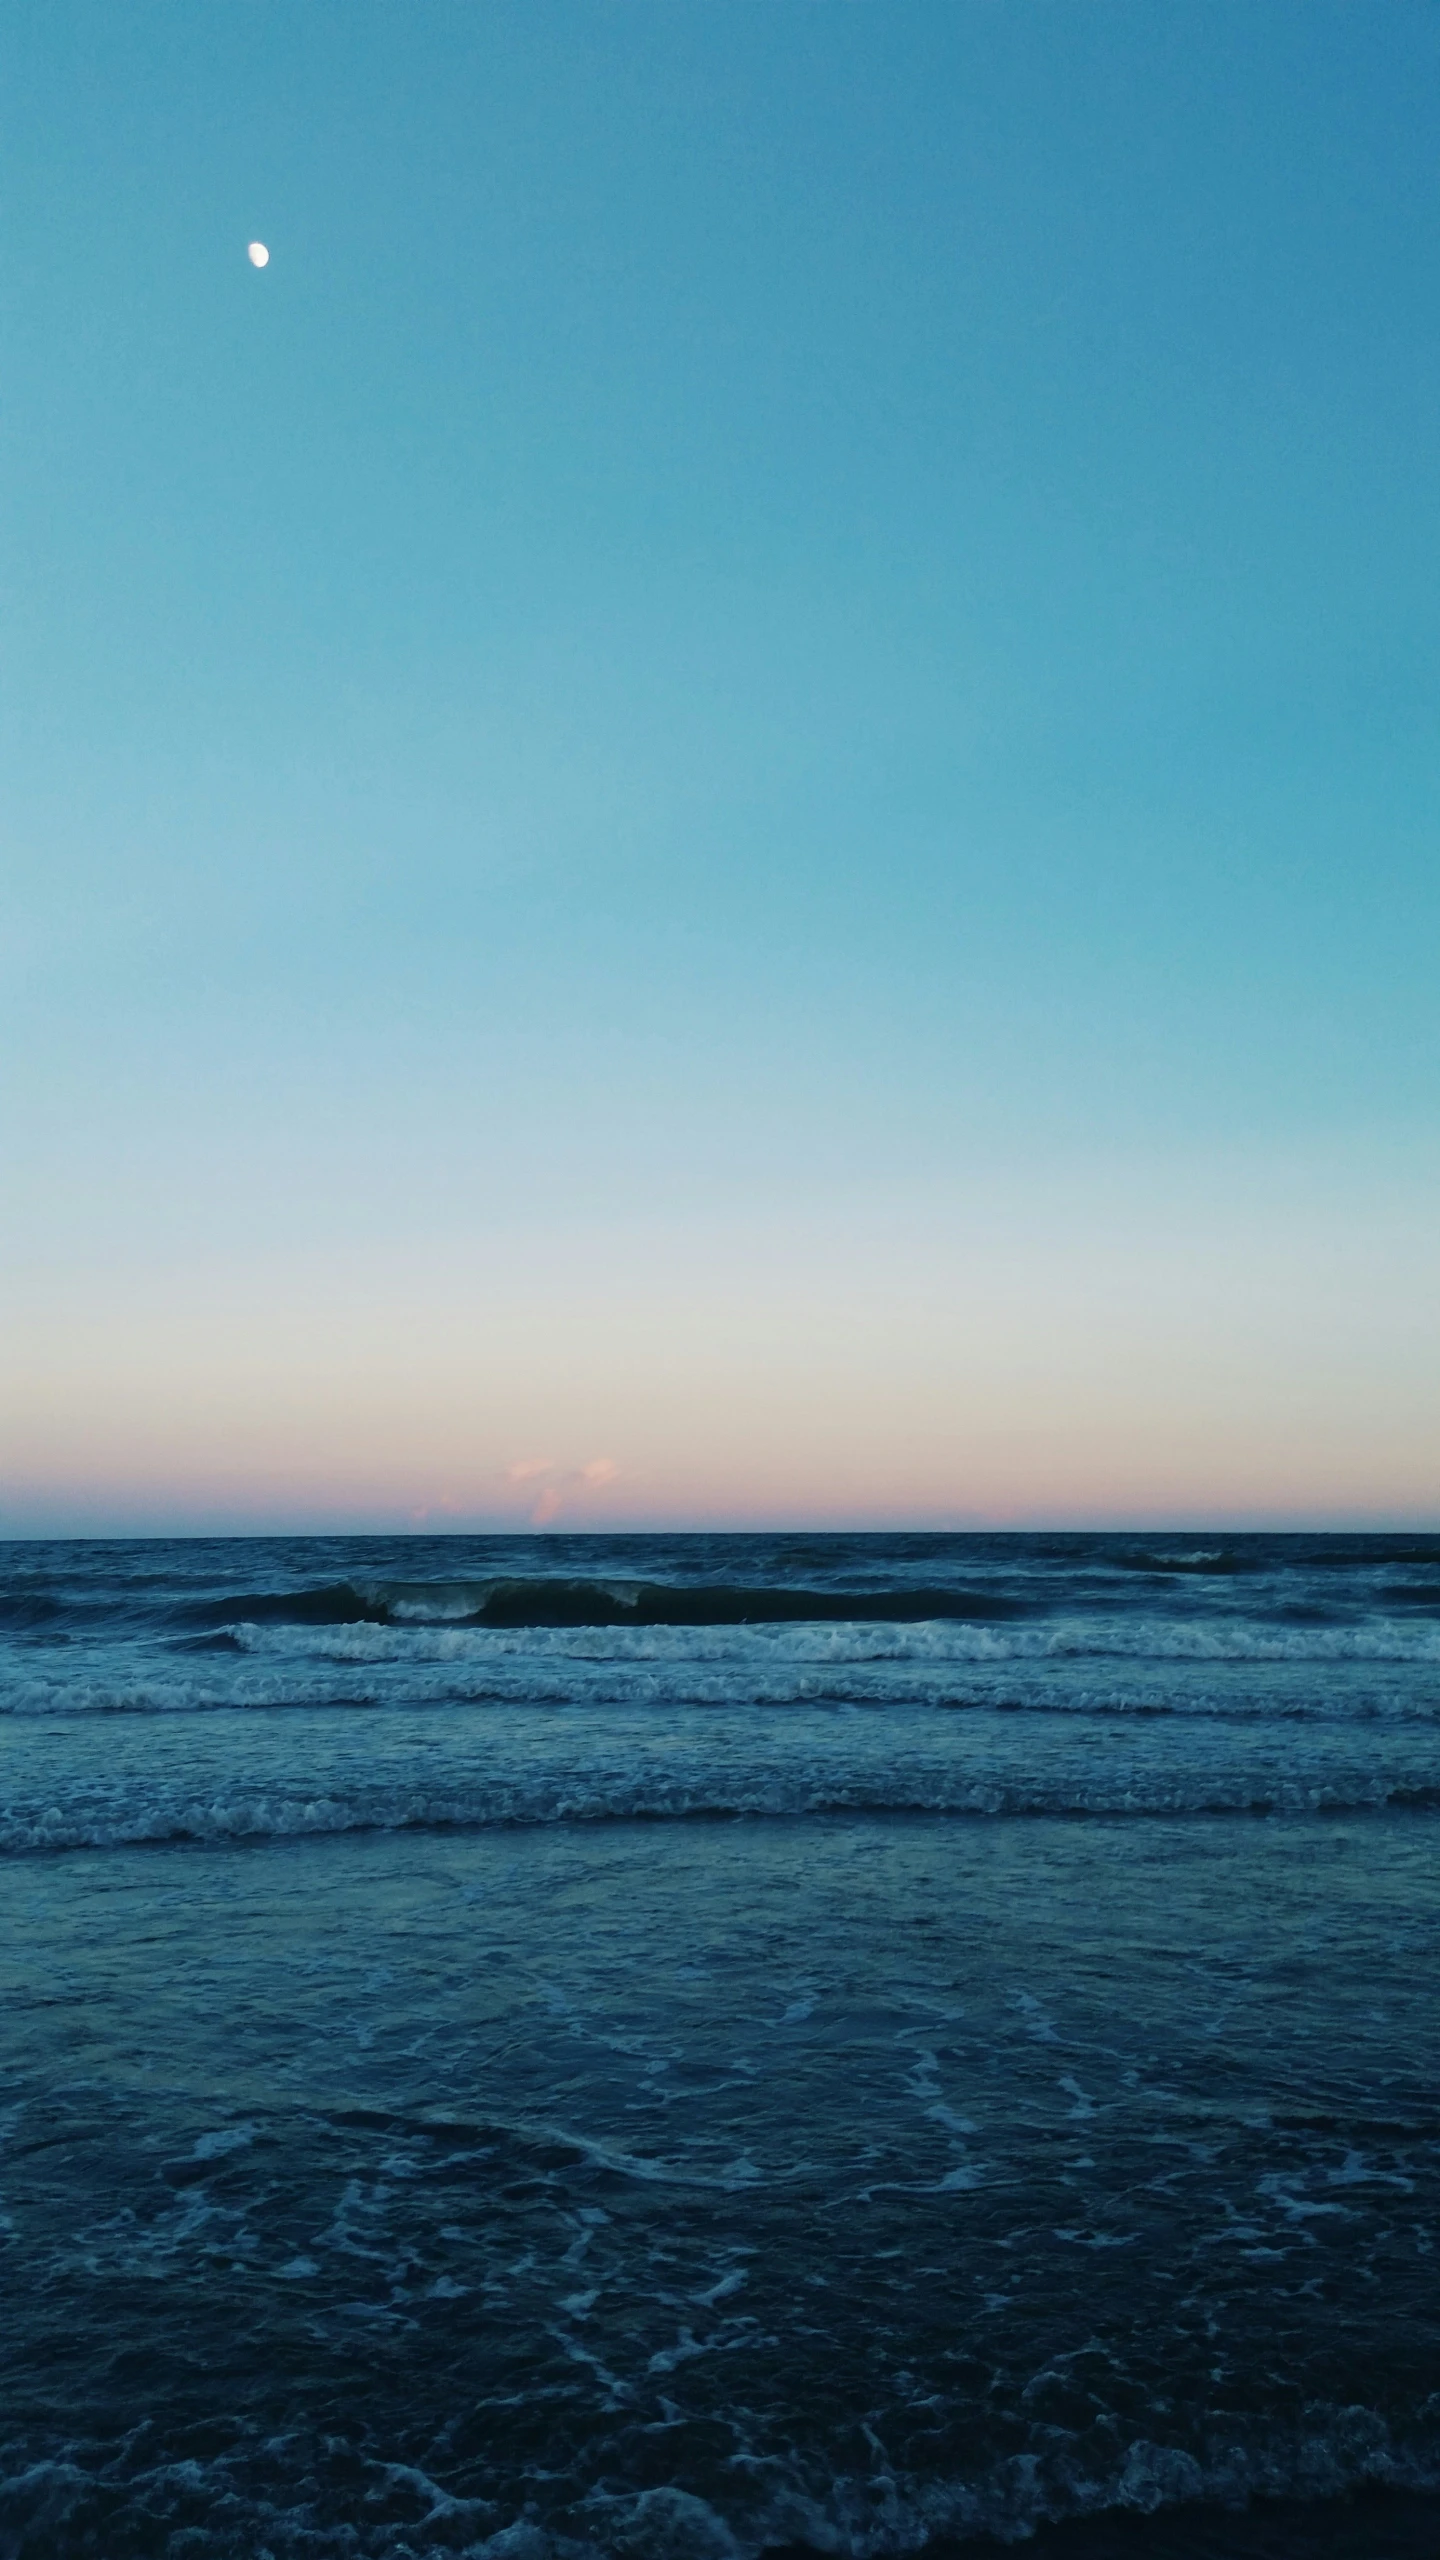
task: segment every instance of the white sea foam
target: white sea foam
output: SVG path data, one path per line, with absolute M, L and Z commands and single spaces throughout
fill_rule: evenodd
M 1165 1651 L 1139 1643 L 1046 1642 L 1035 1633 L 969 1628 L 800 1628 L 493 1632 L 468 1628 L 241 1627 L 215 1650 L 82 1644 L 11 1660 L 0 1708 L 7 1717 L 192 1714 L 223 1710 L 482 1706 L 520 1710 L 752 1706 L 773 1711 L 849 1707 L 893 1713 L 996 1707 L 1087 1715 L 1168 1713 L 1198 1716 L 1440 1721 L 1440 1665 L 1434 1628 L 1401 1627 L 1394 1641 L 1259 1648 L 1196 1644 Z
M 869 1815 L 926 1815 L 958 1818 L 1169 1817 L 1373 1812 L 1394 1807 L 1440 1809 L 1440 1772 L 1431 1785 L 1404 1784 L 1385 1772 L 1248 1777 L 1242 1772 L 1190 1773 L 1126 1772 L 1085 1785 L 1072 1779 L 964 1778 L 917 1767 L 882 1779 L 865 1770 L 699 1778 L 688 1783 L 641 1776 L 454 1782 L 438 1786 L 355 1783 L 325 1794 L 280 1788 L 256 1793 L 240 1783 L 203 1795 L 178 1785 L 55 1792 L 51 1799 L 13 1800 L 0 1812 L 0 1853 L 289 1838 L 367 1831 L 441 1830 L 584 1823 Z
M 490 2499 L 455 2497 L 418 2466 L 369 2454 L 355 2465 L 367 2485 L 339 2536 L 324 2523 L 316 2480 L 287 2476 L 283 2438 L 269 2449 L 275 2473 L 259 2492 L 228 2457 L 134 2467 L 125 2482 L 135 2515 L 159 2522 L 182 2508 L 205 2535 L 212 2519 L 230 2549 L 249 2521 L 255 2547 L 284 2560 L 341 2548 L 355 2560 L 398 2560 L 401 2553 L 440 2552 L 426 2529 L 445 2525 L 444 2549 L 466 2560 L 758 2560 L 764 2550 L 800 2546 L 844 2560 L 910 2560 L 930 2547 L 987 2538 L 1022 2548 L 1041 2526 L 1070 2518 L 1156 2516 L 1174 2509 L 1211 2509 L 1213 2527 L 1195 2517 L 1195 2549 L 1221 2550 L 1225 2523 L 1254 2499 L 1329 2502 L 1371 2487 L 1422 2494 L 1440 2491 L 1440 2448 L 1396 2443 L 1383 2416 L 1362 2403 L 1310 2410 L 1291 2431 L 1255 2428 L 1197 2451 L 1156 2436 L 1135 2435 L 1104 2465 L 1084 2461 L 1057 2433 L 960 2477 L 921 2478 L 887 2467 L 822 2476 L 801 2460 L 744 2464 L 732 2512 L 681 2487 L 592 2489 L 579 2512 L 564 2509 L 546 2526 L 532 2510 L 500 2524 Z M 0 2526 L 30 2547 L 59 2548 L 72 2523 L 93 2513 L 95 2448 L 78 2444 L 0 2477 Z
M 427 1661 L 622 1661 L 628 1663 L 756 1662 L 1023 1663 L 1087 1658 L 1153 1662 L 1308 1663 L 1392 1662 L 1440 1667 L 1440 1623 L 1375 1617 L 1354 1625 L 1280 1627 L 1244 1620 L 1201 1623 L 1154 1618 L 1076 1618 L 1038 1625 L 1000 1626 L 942 1619 L 900 1624 L 853 1621 L 686 1627 L 494 1628 L 356 1624 L 316 1628 L 236 1622 L 228 1632 L 243 1651 L 263 1655 L 388 1664 Z

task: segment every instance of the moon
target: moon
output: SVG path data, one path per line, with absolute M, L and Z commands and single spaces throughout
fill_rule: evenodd
M 270 253 L 266 245 L 259 241 L 252 241 L 248 246 L 247 253 L 250 263 L 257 269 L 265 268 L 269 261 Z

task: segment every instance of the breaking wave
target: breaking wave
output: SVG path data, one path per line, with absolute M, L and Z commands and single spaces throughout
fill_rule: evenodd
M 564 1824 L 663 1823 L 852 1816 L 1040 1819 L 1224 1817 L 1440 1810 L 1440 1783 L 1398 1784 L 1390 1773 L 1354 1771 L 1324 1779 L 1302 1773 L 1099 1773 L 1089 1786 L 1067 1777 L 1002 1780 L 902 1768 L 887 1780 L 872 1772 L 731 1773 L 687 1782 L 626 1775 L 401 1786 L 357 1782 L 330 1793 L 252 1792 L 241 1785 L 204 1798 L 176 1785 L 114 1791 L 101 1802 L 10 1804 L 0 1811 L 0 1854 L 189 1843 L 280 1840 L 361 1832 L 451 1832 Z
M 630 1628 L 655 1640 L 671 1630 L 688 1634 L 675 1659 L 700 1659 L 707 1631 L 725 1631 L 724 1658 L 735 1660 L 733 1634 L 753 1631 L 772 1658 L 783 1640 L 787 1657 L 821 1660 L 836 1656 L 904 1661 L 1043 1661 L 1074 1657 L 1239 1663 L 1399 1662 L 1440 1666 L 1440 1623 L 1374 1617 L 1351 1625 L 1284 1625 L 1246 1620 L 1200 1621 L 1073 1617 L 1027 1626 L 975 1625 L 965 1613 L 928 1611 L 911 1619 L 864 1610 L 855 1595 L 845 1595 L 845 1611 L 745 1617 L 492 1620 L 441 1612 L 324 1627 L 275 1627 L 237 1615 L 217 1629 L 244 1652 L 285 1651 L 345 1660 L 485 1659 L 497 1652 L 506 1634 L 526 1635 L 526 1658 L 542 1662 L 556 1650 L 542 1642 L 546 1635 L 623 1635 Z
M 225 1626 L 239 1622 L 312 1626 L 449 1624 L 498 1629 L 617 1627 L 733 1627 L 749 1625 L 868 1621 L 882 1623 L 1003 1620 L 1029 1615 L 1028 1603 L 999 1594 L 944 1588 L 894 1587 L 847 1591 L 776 1584 L 752 1588 L 728 1583 L 689 1585 L 639 1580 L 505 1577 L 447 1582 L 362 1581 L 229 1595 L 194 1604 L 188 1613 L 195 1624 Z
M 1147 1617 L 1057 1618 L 1026 1626 L 943 1621 L 507 1627 L 452 1620 L 309 1624 L 241 1619 L 143 1646 L 72 1640 L 11 1655 L 0 1697 L 0 1717 L 170 1714 L 294 1707 L 712 1705 L 922 1710 L 980 1707 L 1074 1713 L 1433 1722 L 1440 1718 L 1440 1625 L 1422 1618 L 1367 1618 L 1349 1625 L 1285 1626 L 1253 1621 Z

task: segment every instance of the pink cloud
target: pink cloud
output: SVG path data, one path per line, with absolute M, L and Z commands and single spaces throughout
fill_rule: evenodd
M 621 1471 L 614 1460 L 600 1455 L 576 1467 L 562 1467 L 549 1460 L 529 1459 L 515 1462 L 507 1469 L 507 1480 L 514 1485 L 539 1485 L 538 1495 L 530 1514 L 532 1526 L 543 1526 L 555 1518 L 567 1502 L 601 1491 L 616 1481 Z

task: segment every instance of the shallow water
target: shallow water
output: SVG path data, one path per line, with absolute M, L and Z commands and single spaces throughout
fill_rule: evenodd
M 414 2553 L 730 2555 L 789 2545 L 868 2554 L 1054 2534 L 1057 2555 L 1437 2551 L 1440 2477 L 1440 2076 L 1433 1990 L 1440 1919 L 1440 1541 L 997 1541 L 289 1542 L 10 1549 L 0 1745 L 0 2196 L 8 2304 L 0 2369 L 0 2554 Z M 851 1619 L 782 1615 L 806 1592 L 893 1612 Z M 736 1623 L 734 1593 L 787 1595 Z

